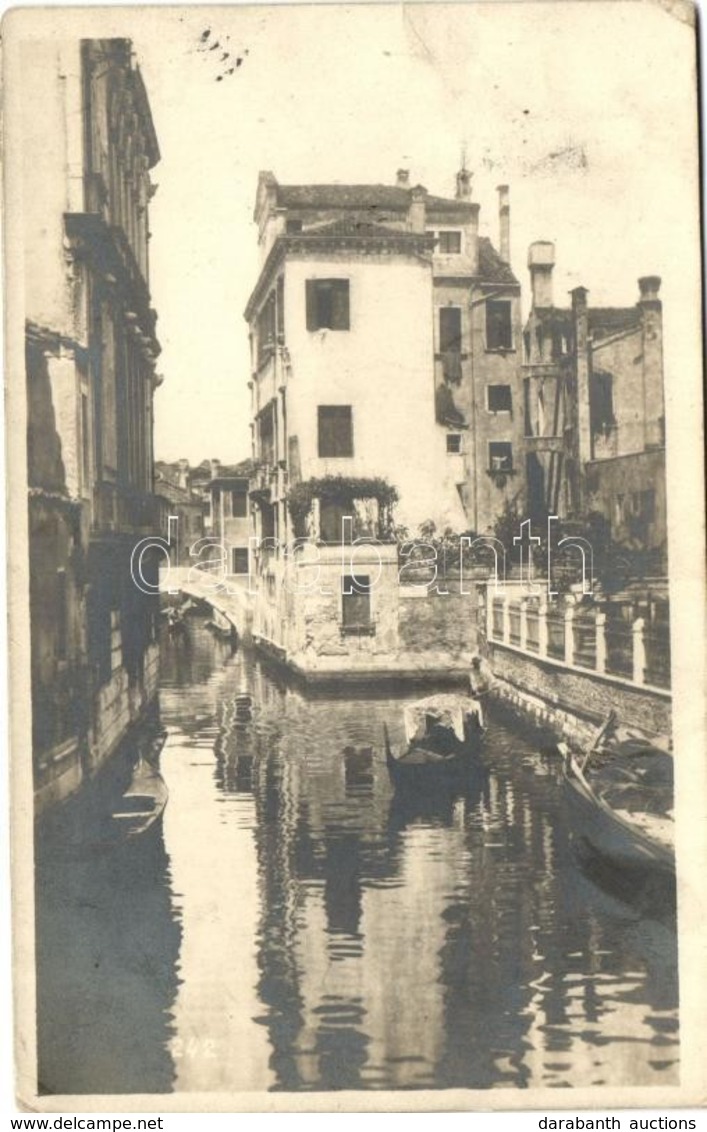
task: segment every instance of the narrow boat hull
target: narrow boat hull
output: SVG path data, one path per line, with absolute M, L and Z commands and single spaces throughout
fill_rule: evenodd
M 114 806 L 110 818 L 110 839 L 115 843 L 131 846 L 136 845 L 147 845 L 158 838 L 168 797 L 167 787 L 154 762 L 141 757 L 134 768 L 129 786 Z M 166 737 L 166 733 L 162 733 L 153 740 L 151 754 L 155 761 Z
M 675 865 L 674 854 L 671 848 L 647 834 L 633 823 L 622 818 L 596 794 L 575 760 L 567 759 L 564 773 L 565 791 L 573 836 L 596 854 L 620 869 L 644 872 L 657 872 L 666 876 L 675 876 Z
M 391 745 L 387 727 L 384 725 L 386 760 L 391 780 L 397 785 L 411 785 L 434 789 L 468 776 L 471 769 L 478 766 L 483 734 L 481 730 L 466 735 L 464 741 L 450 741 L 448 751 L 444 753 L 426 746 L 424 741 L 409 745 L 403 752 L 396 756 Z

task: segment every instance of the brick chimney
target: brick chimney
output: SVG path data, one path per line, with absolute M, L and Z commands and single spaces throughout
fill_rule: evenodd
M 426 228 L 426 203 L 427 191 L 422 185 L 418 185 L 411 189 L 411 200 L 408 212 L 408 224 L 411 231 L 419 233 L 424 233 Z
M 639 301 L 643 307 L 647 303 L 657 303 L 660 308 L 661 302 L 659 298 L 659 292 L 661 285 L 661 278 L 657 276 L 647 276 L 639 278 L 638 283 L 640 296 Z
M 183 458 L 178 460 L 178 483 L 179 487 L 186 490 L 188 487 L 190 463 L 188 459 Z
M 585 478 L 585 463 L 593 458 L 593 441 L 591 433 L 589 384 L 591 368 L 591 346 L 589 341 L 588 292 L 586 288 L 579 286 L 570 291 L 571 297 L 574 328 L 576 392 L 577 402 L 577 440 L 576 444 L 577 460 L 577 482 L 579 507 L 583 506 L 582 490 Z
M 456 200 L 471 200 L 471 188 L 472 174 L 466 168 L 462 168 L 456 175 Z
M 510 210 L 509 189 L 508 185 L 500 185 L 496 188 L 499 195 L 499 253 L 502 260 L 505 264 L 510 264 Z
M 662 303 L 659 297 L 661 279 L 657 276 L 646 276 L 638 280 L 640 296 L 638 306 L 641 312 L 642 335 L 643 383 L 644 426 L 643 447 L 647 449 L 665 446 L 665 420 L 663 370 L 663 334 Z
M 401 168 L 397 170 L 396 179 L 396 186 L 404 188 L 409 188 L 409 180 L 410 174 L 408 169 Z
M 210 459 L 211 471 L 211 478 L 214 479 L 218 477 L 220 472 L 221 462 L 217 459 Z
M 533 308 L 544 308 L 553 306 L 552 276 L 555 260 L 555 250 L 553 242 L 539 241 L 530 245 L 528 253 L 528 267 L 530 272 Z

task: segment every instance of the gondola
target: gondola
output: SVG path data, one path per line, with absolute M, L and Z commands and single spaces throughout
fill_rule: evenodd
M 477 700 L 450 695 L 430 697 L 405 708 L 405 724 L 406 740 L 404 748 L 396 753 L 391 744 L 387 725 L 383 724 L 387 767 L 394 783 L 436 783 L 464 773 L 478 760 L 484 733 L 480 706 Z
M 155 763 L 166 738 L 166 732 L 160 732 L 150 745 L 150 758 L 141 752 L 133 771 L 130 783 L 113 808 L 110 817 L 111 840 L 116 843 L 131 844 L 146 844 L 155 839 L 159 831 L 168 797 L 167 787 Z
M 564 785 L 573 836 L 580 846 L 621 870 L 671 878 L 675 875 L 673 795 L 673 760 L 670 754 L 647 743 L 631 740 L 589 751 L 582 760 L 573 755 L 564 744 L 559 748 L 564 758 Z

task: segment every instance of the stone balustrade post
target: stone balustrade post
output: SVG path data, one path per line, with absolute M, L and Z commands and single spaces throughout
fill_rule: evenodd
M 645 681 L 646 655 L 644 634 L 645 624 L 644 619 L 640 617 L 633 622 L 632 631 L 633 683 L 643 685 Z
M 519 639 L 519 646 L 523 651 L 527 651 L 527 615 L 528 603 L 527 599 L 522 599 L 519 604 L 520 616 Z
M 607 650 L 606 645 L 606 614 L 602 608 L 598 608 L 595 614 L 595 654 L 596 658 L 595 665 L 597 673 L 604 674 L 606 671 Z
M 503 642 L 507 644 L 510 642 L 510 601 L 508 592 L 506 591 L 503 595 L 503 618 L 502 622 L 503 626 Z
M 540 657 L 547 657 L 548 647 L 548 626 L 547 622 L 548 608 L 548 604 L 545 594 L 540 599 L 538 607 L 538 653 Z
M 575 644 L 574 635 L 574 618 L 575 610 L 573 597 L 567 596 L 564 613 L 564 641 L 565 663 L 569 665 L 574 665 Z

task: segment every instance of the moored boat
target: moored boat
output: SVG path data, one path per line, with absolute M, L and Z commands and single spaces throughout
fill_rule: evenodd
M 390 741 L 388 729 L 384 724 L 384 733 L 387 765 L 392 778 L 397 781 L 423 778 L 428 781 L 432 776 L 446 775 L 465 769 L 479 752 L 484 735 L 480 705 L 472 698 L 450 695 L 436 695 L 406 706 L 404 715 L 405 731 L 405 744 L 401 750 L 395 750 Z
M 156 835 L 160 827 L 168 797 L 167 787 L 154 761 L 165 741 L 166 733 L 161 732 L 150 745 L 149 757 L 142 751 L 132 773 L 130 783 L 113 808 L 110 817 L 111 838 L 117 842 L 138 843 L 150 840 Z
M 571 754 L 565 746 L 561 748 L 564 758 L 564 780 L 573 836 L 576 840 L 602 859 L 623 870 L 647 872 L 668 877 L 675 875 L 673 792 L 673 760 L 670 754 L 647 743 L 628 741 L 589 752 L 583 760 Z

